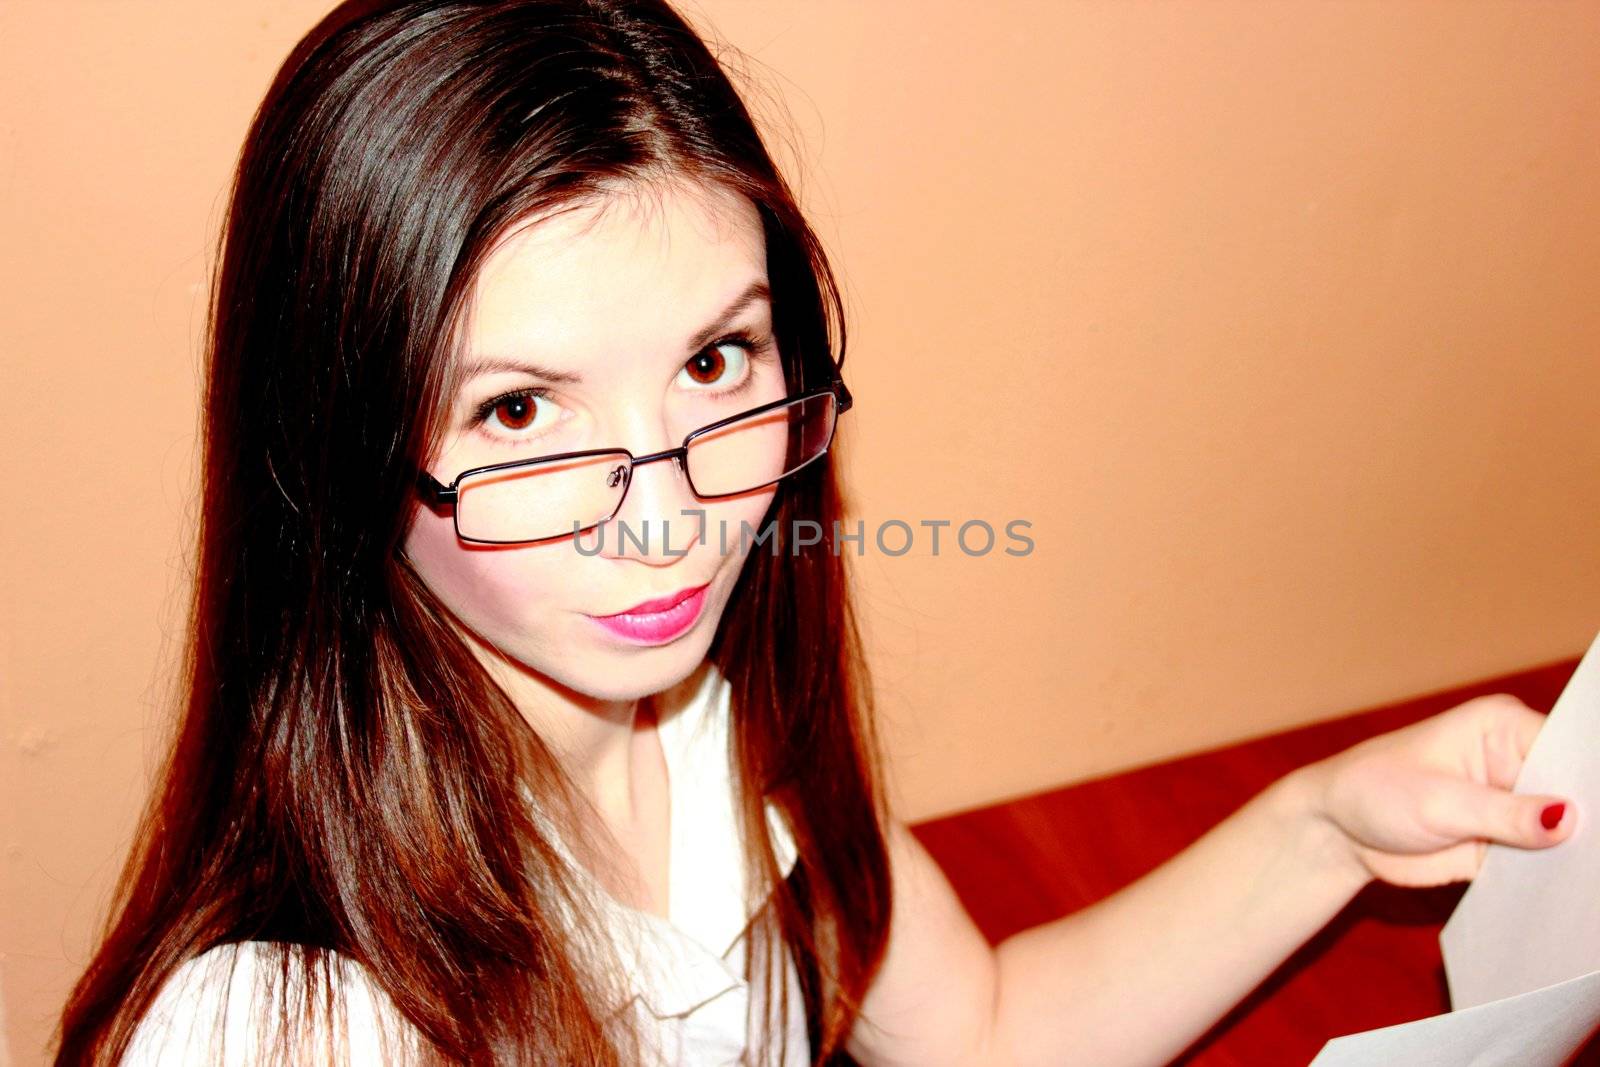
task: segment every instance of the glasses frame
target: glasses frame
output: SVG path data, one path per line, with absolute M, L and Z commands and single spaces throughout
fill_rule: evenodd
M 836 368 L 829 380 L 821 385 L 723 418 L 691 431 L 679 446 L 638 457 L 625 448 L 604 448 L 573 451 L 479 466 L 462 471 L 446 486 L 424 469 L 418 469 L 417 487 L 422 498 L 432 509 L 450 505 L 457 538 L 464 541 L 481 544 L 532 544 L 577 534 L 608 522 L 620 511 L 632 482 L 632 471 L 645 464 L 670 459 L 675 460 L 698 499 L 711 500 L 739 496 L 779 482 L 826 455 L 831 448 L 837 429 L 839 417 L 851 408 L 854 400 Z M 497 541 L 466 537 L 461 533 L 456 505 L 461 481 L 474 475 L 600 455 L 613 455 L 627 458 L 629 465 L 622 492 L 613 511 L 607 516 L 579 529 L 529 540 Z M 688 471 L 687 456 L 689 446 L 696 439 L 740 420 L 769 411 L 828 395 L 835 397 L 836 410 L 828 441 L 817 454 L 791 470 L 770 481 L 731 493 L 703 494 L 696 489 Z

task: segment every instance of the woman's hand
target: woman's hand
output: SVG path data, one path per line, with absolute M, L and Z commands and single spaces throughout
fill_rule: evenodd
M 1404 728 L 1367 739 L 1338 754 L 1300 769 L 1311 780 L 1314 811 L 1340 831 L 1354 862 L 1375 878 L 1400 886 L 1427 887 L 1474 878 L 1491 841 L 1520 848 L 1546 848 L 1570 837 L 1579 813 L 1566 797 L 1510 793 L 1544 717 L 1510 694 L 1481 696 Z M 1551 806 L 1565 803 L 1564 811 L 1550 811 Z M 1542 823 L 1560 817 L 1552 829 Z

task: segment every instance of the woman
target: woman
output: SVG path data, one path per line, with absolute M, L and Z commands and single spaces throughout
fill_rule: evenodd
M 1282 778 L 1171 863 L 1096 907 L 988 947 L 927 855 L 888 810 L 835 525 L 842 507 L 828 446 L 849 405 L 842 306 L 822 252 L 717 61 L 663 0 L 422 1 L 341 6 L 289 57 L 252 124 L 238 170 L 211 314 L 202 531 L 185 713 L 104 941 L 66 1006 L 60 1063 L 260 1062 L 703 1063 L 824 1061 L 845 1050 L 864 1063 L 1160 1063 L 1186 1046 L 1373 877 L 1412 886 L 1471 878 L 1488 840 L 1544 848 L 1569 836 L 1575 815 L 1539 821 L 1554 799 L 1508 793 L 1542 717 L 1508 697 L 1480 699 Z

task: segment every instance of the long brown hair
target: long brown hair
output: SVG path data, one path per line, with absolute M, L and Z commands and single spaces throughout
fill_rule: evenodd
M 252 940 L 277 946 L 279 963 L 327 984 L 329 959 L 355 960 L 421 1036 L 425 1057 L 450 1063 L 627 1063 L 594 1002 L 595 974 L 609 967 L 601 933 L 561 921 L 561 905 L 581 899 L 525 797 L 573 826 L 574 791 L 557 759 L 486 672 L 401 552 L 415 472 L 438 440 L 452 388 L 447 355 L 474 277 L 495 242 L 520 220 L 625 188 L 682 178 L 735 191 L 756 204 L 764 227 L 776 336 L 791 390 L 821 383 L 846 349 L 842 299 L 823 252 L 721 64 L 665 0 L 420 0 L 341 5 L 295 46 L 255 115 L 239 160 L 211 298 L 204 405 L 203 503 L 181 719 L 120 884 L 103 940 L 64 1008 L 58 1063 L 116 1063 L 163 983 L 183 963 L 218 945 Z M 773 890 L 752 930 L 746 977 L 770 991 L 785 948 L 801 972 L 806 1003 L 777 1009 L 806 1011 L 817 1063 L 839 1050 L 885 949 L 890 906 L 879 749 L 838 535 L 844 507 L 830 456 L 780 484 L 771 512 L 779 540 L 751 551 L 709 653 L 732 687 L 732 759 L 750 890 Z M 800 857 L 784 880 L 762 810 L 770 799 L 787 819 Z M 789 543 L 794 521 L 820 523 L 821 544 Z

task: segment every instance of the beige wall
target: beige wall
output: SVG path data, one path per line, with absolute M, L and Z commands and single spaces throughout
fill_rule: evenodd
M 1600 5 L 1575 3 L 1007 3 L 703 0 L 697 9 L 748 54 L 793 125 L 806 201 L 836 258 L 854 313 L 847 376 L 860 401 L 845 430 L 849 470 L 869 532 L 886 519 L 1030 520 L 1036 549 L 1026 558 L 925 550 L 892 559 L 870 546 L 858 569 L 902 812 L 914 819 L 1084 778 L 1578 653 L 1600 627 L 1600 452 L 1594 403 L 1600 392 L 1600 213 Z M 199 332 L 209 250 L 239 138 L 276 65 L 327 4 L 176 0 L 130 4 L 15 0 L 0 6 L 0 351 L 0 452 L 9 498 L 0 564 L 1 995 L 16 1063 L 32 1065 L 98 918 L 159 742 L 181 628 L 192 515 Z

